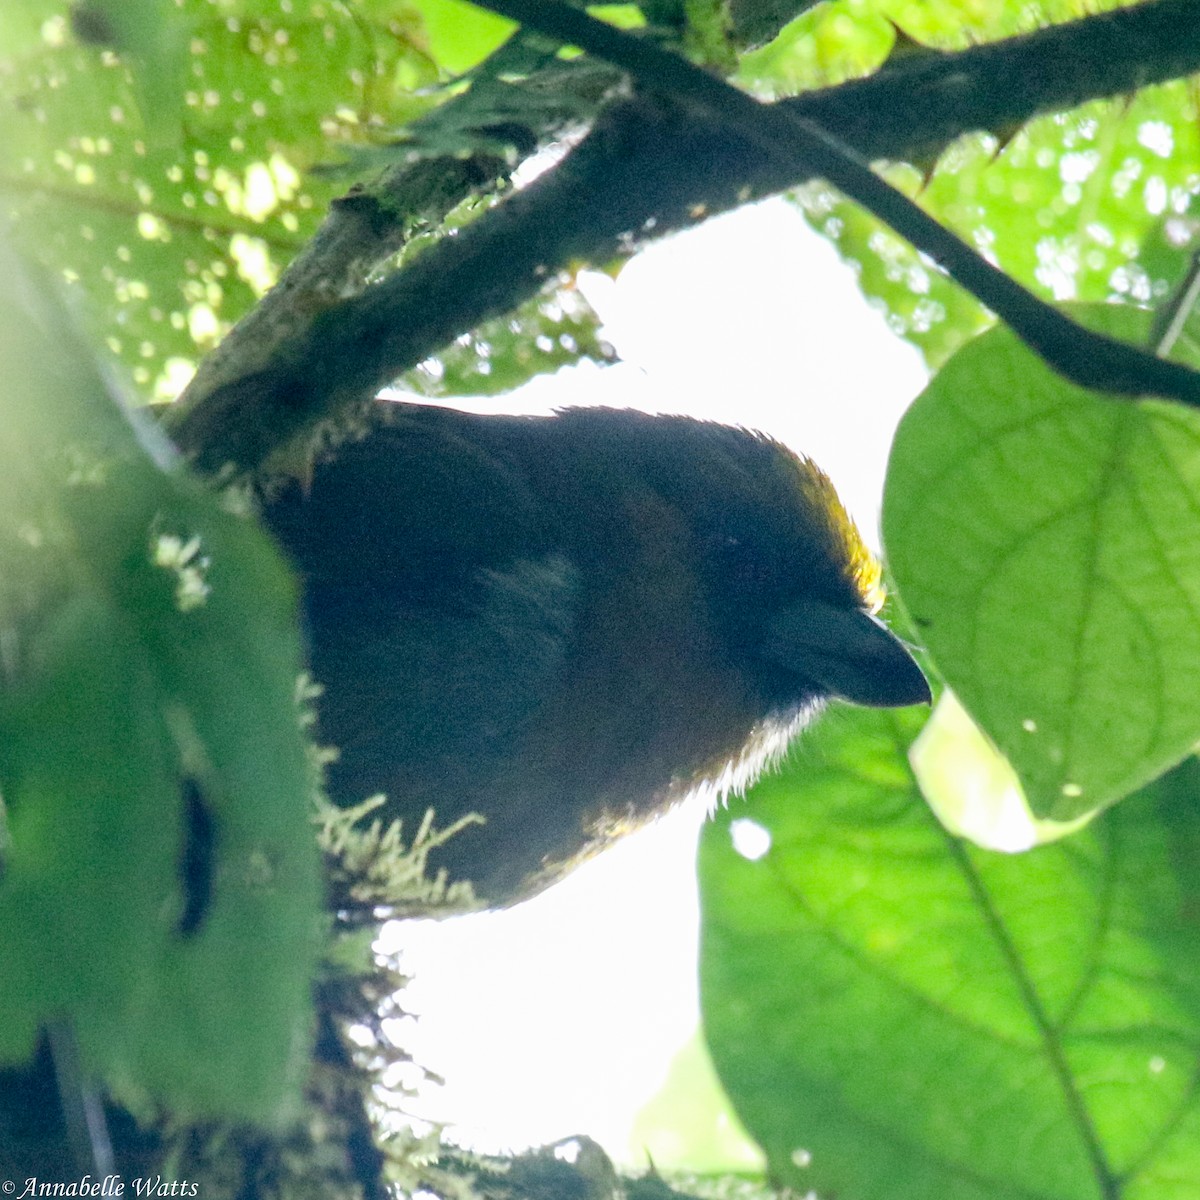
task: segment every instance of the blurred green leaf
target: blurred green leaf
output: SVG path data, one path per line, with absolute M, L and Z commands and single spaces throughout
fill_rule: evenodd
M 464 0 L 414 0 L 414 7 L 420 12 L 430 55 L 450 74 L 461 74 L 476 66 L 501 46 L 517 28 L 516 24 Z
M 636 1159 L 647 1155 L 657 1169 L 686 1171 L 710 1176 L 743 1173 L 761 1177 L 764 1164 L 760 1151 L 742 1128 L 717 1080 L 707 1047 L 698 1029 L 672 1059 L 660 1090 L 638 1111 L 629 1139 L 629 1153 Z
M 177 145 L 180 139 L 181 102 L 187 56 L 188 22 L 176 6 L 163 4 L 160 0 L 77 0 L 70 6 L 70 27 L 77 40 L 86 45 L 114 51 L 123 58 L 130 69 L 140 115 L 154 141 Z
M 1029 122 L 1002 147 L 992 135 L 968 135 L 948 147 L 938 162 L 888 167 L 888 178 L 1015 278 L 1054 300 L 1104 301 L 1119 297 L 1145 304 L 1162 294 L 1174 279 L 1140 257 L 1142 245 L 1155 226 L 1186 208 L 1195 189 L 1200 140 L 1194 89 L 1184 80 L 1109 102 L 1095 102 Z M 1076 18 L 1113 4 L 1066 0 L 1017 5 L 1001 0 L 980 0 L 970 5 L 899 0 L 869 6 L 858 0 L 840 0 L 821 6 L 788 25 L 772 43 L 742 60 L 739 77 L 757 91 L 778 96 L 832 84 L 876 70 L 890 52 L 898 29 L 933 50 L 962 48 Z M 857 267 L 864 293 L 885 303 L 893 329 L 921 347 L 931 365 L 937 366 L 990 320 L 977 303 L 886 227 L 821 183 L 801 190 L 797 199 L 813 224 Z
M 0 8 L 0 137 L 9 152 L 0 168 L 0 204 L 13 216 L 22 247 L 78 287 L 91 336 L 122 360 L 145 399 L 172 400 L 187 382 L 197 361 L 270 287 L 311 234 L 345 180 L 329 163 L 338 158 L 355 173 L 375 172 L 422 155 L 526 151 L 549 131 L 587 121 L 619 75 L 605 64 L 557 59 L 553 46 L 509 36 L 512 25 L 458 0 L 427 0 L 400 10 L 379 0 L 357 6 L 353 20 L 313 0 L 280 9 L 276 0 L 235 0 L 218 11 L 205 0 L 187 0 L 167 18 L 155 7 L 91 4 L 106 37 L 81 43 L 62 5 L 36 0 L 28 7 Z M 540 337 L 591 336 L 568 320 L 554 331 L 539 317 L 525 344 L 499 321 L 479 344 L 507 341 L 533 372 L 574 360 L 569 352 L 541 350 Z M 183 38 L 182 84 L 175 77 L 165 42 Z M 470 85 L 434 86 L 471 67 Z M 145 103 L 146 86 L 159 89 L 154 103 Z M 419 185 L 413 203 L 426 215 Z
M 1015 856 L 971 848 L 944 831 L 921 800 L 905 757 L 924 717 L 921 712 L 831 711 L 803 740 L 783 771 L 718 813 L 702 835 L 702 1000 L 706 1034 L 718 1073 L 742 1120 L 765 1149 L 773 1179 L 799 1193 L 880 1200 L 1191 1200 L 1200 1191 L 1200 1100 L 1194 1084 L 1200 1048 L 1200 963 L 1195 952 L 1200 894 L 1200 765 L 1194 758 L 1071 838 Z
M 186 0 L 164 21 L 161 37 L 185 36 L 179 82 L 168 86 L 171 63 L 160 54 L 152 70 L 139 56 L 81 43 L 72 31 L 65 3 L 0 6 L 0 140 L 7 150 L 0 171 L 0 210 L 12 215 L 22 248 L 78 286 L 89 332 L 125 363 L 144 398 L 174 399 L 197 361 L 277 278 L 280 271 L 314 231 L 338 185 L 310 174 L 309 167 L 330 159 L 336 141 L 362 139 L 374 127 L 395 125 L 431 106 L 414 91 L 439 77 L 422 45 L 418 14 L 389 4 L 359 4 L 354 19 L 332 14 L 322 0 L 300 0 L 284 9 L 274 0 L 237 0 L 217 7 L 204 0 Z M 148 107 L 146 87 L 157 89 Z
M 605 63 L 584 56 L 565 60 L 558 56 L 555 45 L 533 35 L 518 33 L 464 75 L 440 91 L 441 101 L 424 114 L 408 122 L 398 136 L 385 144 L 365 147 L 350 156 L 350 166 L 413 161 L 413 155 L 503 154 L 515 159 L 531 153 L 539 143 L 569 128 L 580 128 L 596 115 L 601 100 L 619 85 L 621 74 Z
M 51 1020 L 72 1024 L 86 1063 L 128 1100 L 163 1099 L 180 1112 L 277 1119 L 296 1094 L 306 1072 L 311 1019 L 310 981 L 318 940 L 319 876 L 307 805 L 313 783 L 294 701 L 300 661 L 293 585 L 277 553 L 250 523 L 229 513 L 183 474 L 152 430 L 128 420 L 45 285 L 1 245 L 0 358 L 5 364 L 6 435 L 0 447 L 0 776 L 3 858 L 0 879 L 0 1060 L 12 1062 L 30 1053 L 39 1029 Z
M 1200 605 L 1200 414 L 1179 406 L 1118 400 L 1070 386 L 1001 328 L 971 342 L 944 367 L 900 423 L 889 464 L 883 515 L 884 542 L 901 597 L 946 682 L 1016 769 L 1035 816 L 1068 820 L 1113 802 L 1174 764 L 1200 740 L 1200 629 L 1194 616 Z M 1148 313 L 1110 306 L 1079 311 L 1093 325 L 1132 342 L 1146 336 Z
M 587 4 L 587 11 L 592 16 L 618 28 L 628 30 L 645 28 L 647 19 L 640 6 L 635 3 L 616 3 Z
M 753 90 L 774 95 L 785 95 L 838 83 L 876 70 L 893 52 L 901 55 L 967 48 L 980 42 L 1015 36 L 1048 24 L 1074 19 L 1099 9 L 1112 7 L 1120 0 L 1033 0 L 1016 6 L 1009 0 L 973 0 L 969 5 L 957 0 L 834 0 L 820 4 L 793 4 L 806 10 L 785 25 L 770 42 L 742 56 L 738 78 Z M 765 7 L 784 8 L 767 2 Z
M 598 362 L 610 362 L 615 354 L 601 336 L 599 319 L 578 290 L 565 288 L 553 295 L 537 296 L 506 317 L 494 319 L 456 340 L 451 346 L 407 375 L 403 382 L 423 396 L 441 398 L 451 396 L 494 395 L 514 389 L 538 374 L 547 374 L 585 358 Z

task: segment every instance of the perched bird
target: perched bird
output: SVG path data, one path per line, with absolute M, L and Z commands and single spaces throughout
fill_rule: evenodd
M 472 883 L 486 903 L 505 904 L 535 893 L 605 842 L 652 816 L 705 781 L 724 789 L 750 781 L 826 698 L 835 697 L 874 707 L 928 702 L 928 685 L 905 646 L 872 615 L 880 602 L 879 571 L 823 472 L 763 434 L 689 418 L 604 409 L 574 409 L 549 417 L 481 416 L 421 405 L 382 404 L 373 428 L 315 464 L 309 477 L 267 493 L 262 515 L 299 570 L 312 673 L 325 690 L 318 700 L 319 735 L 340 751 L 327 776 L 331 797 L 345 804 L 386 792 L 385 814 L 413 829 L 431 806 L 441 827 L 472 811 L 485 819 L 450 838 L 433 863 Z

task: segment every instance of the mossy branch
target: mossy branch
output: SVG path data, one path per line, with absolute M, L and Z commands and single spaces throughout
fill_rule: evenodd
M 695 111 L 668 99 L 641 96 L 614 103 L 600 114 L 590 134 L 557 167 L 485 214 L 455 237 L 444 239 L 380 283 L 328 304 L 298 310 L 284 285 L 267 297 L 254 316 L 261 339 L 264 324 L 283 330 L 268 361 L 236 330 L 230 335 L 218 383 L 199 378 L 169 422 L 179 446 L 205 471 L 254 472 L 278 449 L 319 421 L 366 403 L 386 384 L 480 322 L 515 308 L 573 262 L 606 260 L 640 242 L 801 182 L 813 171 L 772 153 L 727 125 L 696 120 Z M 1192 0 L 1151 1 L 958 53 L 898 59 L 870 77 L 768 106 L 819 128 L 864 159 L 927 159 L 962 133 L 980 129 L 1005 136 L 1031 117 L 1200 71 L 1200 31 Z

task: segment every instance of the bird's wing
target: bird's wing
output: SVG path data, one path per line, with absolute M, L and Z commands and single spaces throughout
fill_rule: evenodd
M 327 690 L 318 702 L 321 738 L 344 752 L 329 772 L 330 791 L 340 800 L 351 801 L 382 791 L 416 819 L 435 798 L 441 824 L 472 809 L 473 801 L 500 773 L 558 673 L 571 638 L 578 607 L 579 575 L 552 535 L 553 522 L 519 470 L 484 446 L 465 414 L 402 408 L 396 417 L 363 441 L 341 447 L 335 458 L 316 467 L 306 487 L 290 486 L 265 505 L 264 517 L 298 567 L 303 584 L 312 673 Z

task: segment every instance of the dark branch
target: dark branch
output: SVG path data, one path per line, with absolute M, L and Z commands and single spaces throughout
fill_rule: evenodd
M 527 299 L 572 260 L 603 261 L 641 237 L 652 219 L 656 236 L 800 182 L 812 173 L 763 150 L 726 126 L 713 127 L 670 101 L 643 98 L 615 106 L 601 116 L 591 134 L 556 168 L 449 240 L 445 239 L 379 285 L 318 313 L 284 313 L 292 332 L 266 365 L 250 354 L 246 371 L 225 370 L 217 387 L 196 389 L 173 423 L 176 440 L 205 470 L 255 470 L 272 451 L 321 418 L 371 398 L 377 390 L 463 332 Z M 1193 0 L 1156 0 L 1006 41 L 927 59 L 897 61 L 873 76 L 771 106 L 826 129 L 864 158 L 928 159 L 960 133 L 981 129 L 1003 134 L 1033 116 L 1200 70 L 1200 27 Z
M 628 72 L 635 81 L 694 109 L 709 123 L 729 126 L 784 171 L 817 174 L 836 186 L 941 266 L 952 278 L 993 311 L 1055 370 L 1077 385 L 1124 395 L 1157 395 L 1200 406 L 1200 375 L 1187 367 L 1082 327 L 1023 287 L 870 169 L 869 165 L 827 131 L 779 105 L 766 105 L 648 40 L 626 33 L 558 0 L 473 0 L 475 4 L 520 22 L 524 26 L 599 56 Z

